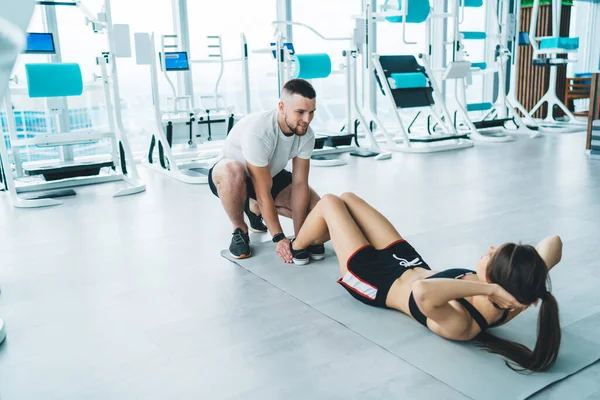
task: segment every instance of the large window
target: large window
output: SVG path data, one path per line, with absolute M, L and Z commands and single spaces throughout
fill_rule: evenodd
M 135 57 L 118 59 L 118 68 L 121 97 L 121 107 L 123 111 L 124 122 L 132 148 L 136 153 L 141 150 L 145 151 L 151 133 L 156 131 L 157 125 L 154 119 L 154 109 L 151 88 L 150 67 L 146 65 L 137 65 Z M 144 0 L 112 0 L 112 7 L 113 24 L 130 24 L 132 47 L 134 33 L 138 32 L 154 34 L 155 38 L 156 54 L 160 51 L 160 36 L 166 34 L 173 34 L 172 0 L 158 0 L 151 2 Z M 166 97 L 171 97 L 168 84 L 159 72 L 159 81 L 160 99 L 164 108 Z
M 25 78 L 25 69 L 24 65 L 29 62 L 43 62 L 47 60 L 47 56 L 43 55 L 20 55 L 17 60 L 17 61 L 13 70 L 13 76 L 17 76 L 19 81 L 23 82 Z M 27 30 L 29 32 L 46 32 L 45 26 L 44 19 L 41 7 L 37 6 L 35 8 Z
M 208 36 L 219 36 L 224 59 L 238 59 L 242 56 L 241 35 L 245 35 L 249 51 L 250 87 L 252 111 L 270 109 L 276 106 L 278 95 L 276 61 L 268 50 L 274 38 L 274 27 L 272 23 L 277 17 L 275 0 L 233 0 L 226 2 L 209 2 L 188 0 L 188 22 L 190 37 L 190 60 L 215 60 L 217 40 Z M 331 57 L 333 74 L 326 78 L 311 80 L 318 93 L 318 109 L 314 126 L 326 131 L 339 131 L 345 122 L 346 83 L 342 66 L 344 59 L 341 52 L 352 47 L 351 40 L 326 41 L 304 27 L 293 26 L 293 42 L 297 54 L 326 53 Z M 149 134 L 157 129 L 153 108 L 149 67 L 136 64 L 135 57 L 117 60 L 124 124 L 135 151 L 140 152 L 147 144 Z M 63 62 L 76 62 L 80 64 L 88 88 L 101 87 L 98 80 L 94 81 L 94 74 L 99 74 L 96 57 L 108 49 L 104 35 L 94 34 L 80 11 L 73 7 L 56 7 Z M 242 66 L 240 62 L 226 63 L 222 75 L 219 64 L 191 63 L 193 81 L 195 106 L 201 108 L 213 108 L 218 97 L 221 106 L 228 106 L 240 114 L 245 112 Z M 293 0 L 292 5 L 292 21 L 306 23 L 324 36 L 332 38 L 350 38 L 356 25 L 356 17 L 363 13 L 361 0 Z M 154 33 L 156 49 L 158 53 L 162 35 L 174 33 L 172 0 L 158 0 L 149 5 L 148 0 L 112 0 L 113 23 L 130 25 L 132 37 L 135 32 Z M 403 39 L 402 24 L 383 21 L 377 24 L 377 51 L 381 54 L 416 54 L 427 51 L 426 23 L 408 25 Z M 488 30 L 485 24 L 485 11 L 482 7 L 477 9 L 467 9 L 461 30 L 478 31 Z M 69 99 L 69 105 L 77 108 L 84 105 L 94 108 L 96 102 L 103 103 L 103 92 L 99 90 L 81 99 Z M 472 62 L 485 61 L 482 41 L 466 41 L 466 45 Z M 24 62 L 48 61 L 46 56 L 21 56 L 15 71 L 24 82 Z M 477 78 L 468 91 L 468 102 L 481 101 L 482 78 Z M 41 8 L 37 6 L 29 31 L 46 31 Z M 173 95 L 163 75 L 159 73 L 160 99 L 164 109 L 166 98 Z M 101 11 L 104 0 L 87 0 L 85 4 L 93 14 Z M 379 92 L 378 113 L 388 115 L 388 104 Z M 358 97 L 362 96 L 362 68 L 358 68 Z M 176 83 L 175 73 L 170 73 L 172 80 Z M 363 65 L 363 60 L 359 58 L 358 65 Z M 417 42 L 409 45 L 405 41 Z M 448 89 L 454 90 L 450 83 Z
M 252 111 L 275 108 L 278 95 L 275 61 L 270 53 L 257 52 L 262 49 L 268 49 L 273 36 L 273 28 L 271 24 L 276 18 L 276 4 L 274 0 L 232 0 L 219 2 L 188 1 L 188 18 L 190 37 L 190 51 L 192 60 L 205 60 L 218 53 L 218 49 L 209 47 L 217 44 L 218 40 L 207 38 L 211 36 L 220 36 L 224 59 L 235 59 L 241 57 L 241 34 L 245 35 L 249 50 L 250 87 Z M 225 63 L 223 74 L 219 82 L 218 93 L 215 93 L 215 87 L 220 74 L 220 64 L 192 64 L 192 73 L 196 106 L 210 108 L 215 106 L 215 95 L 222 96 L 219 103 L 221 107 L 234 107 L 237 112 L 244 113 L 244 95 L 241 62 Z

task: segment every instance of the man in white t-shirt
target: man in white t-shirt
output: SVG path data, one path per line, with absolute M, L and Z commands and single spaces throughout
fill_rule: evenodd
M 323 245 L 311 246 L 305 251 L 292 253 L 290 241 L 286 237 L 281 227 L 278 214 L 293 219 L 295 234 L 299 231 L 308 213 L 320 199 L 316 192 L 308 185 L 310 159 L 315 143 L 315 135 L 309 125 L 315 114 L 316 94 L 311 84 L 303 79 L 292 79 L 284 85 L 277 109 L 249 114 L 239 121 L 230 132 L 225 142 L 219 161 L 209 171 L 209 184 L 212 192 L 219 198 L 232 223 L 234 231 L 229 250 L 234 258 L 248 258 L 251 254 L 248 227 L 244 219 L 244 212 L 248 217 L 251 231 L 270 232 L 276 245 L 276 251 L 283 261 L 289 263 L 306 264 L 310 258 L 316 260 L 324 258 L 324 249 Z M 292 159 L 292 173 L 284 168 Z

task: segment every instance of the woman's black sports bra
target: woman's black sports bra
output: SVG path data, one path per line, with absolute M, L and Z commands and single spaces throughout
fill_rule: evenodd
M 506 320 L 508 316 L 509 310 L 505 310 L 502 316 L 498 321 L 491 325 L 489 325 L 483 316 L 473 305 L 463 298 L 456 299 L 469 313 L 478 324 L 482 332 L 491 327 L 498 326 Z M 458 279 L 467 274 L 475 274 L 475 271 L 464 269 L 449 269 L 430 276 L 425 279 L 443 278 Z M 423 325 L 427 327 L 427 318 L 418 307 L 411 291 L 409 299 L 409 309 L 412 316 Z

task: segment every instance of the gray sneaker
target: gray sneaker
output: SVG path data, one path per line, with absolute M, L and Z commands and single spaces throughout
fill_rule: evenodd
M 250 242 L 248 233 L 243 232 L 240 228 L 236 228 L 232 235 L 231 245 L 230 243 L 229 251 L 232 256 L 237 259 L 242 259 L 247 258 L 251 256 L 251 250 L 249 244 Z

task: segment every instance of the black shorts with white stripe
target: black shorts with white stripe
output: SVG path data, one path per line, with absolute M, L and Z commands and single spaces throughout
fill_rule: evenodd
M 366 245 L 356 251 L 347 261 L 348 272 L 336 282 L 341 284 L 353 297 L 366 304 L 378 307 L 386 307 L 386 301 L 387 295 L 394 281 L 409 269 L 418 267 L 430 270 L 429 266 L 409 243 L 404 240 L 400 240 L 379 251 L 371 245 Z

